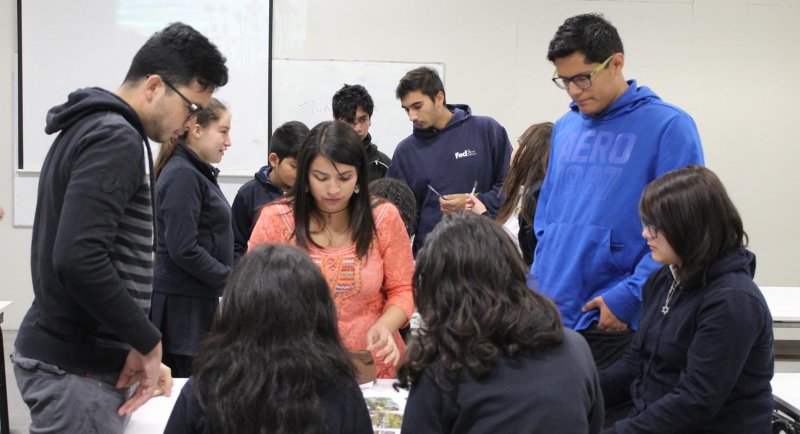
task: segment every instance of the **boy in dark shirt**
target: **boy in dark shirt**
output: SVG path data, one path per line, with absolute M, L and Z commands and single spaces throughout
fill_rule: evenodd
M 363 143 L 367 152 L 368 160 L 368 172 L 369 182 L 385 177 L 392 160 L 385 154 L 372 142 L 372 138 L 369 132 L 374 106 L 373 100 L 365 88 L 361 85 L 345 85 L 335 93 L 332 99 L 332 110 L 334 119 L 348 124 L 356 131 Z
M 252 230 L 262 206 L 280 197 L 286 192 L 293 187 L 296 178 L 297 156 L 299 149 L 309 132 L 308 126 L 298 121 L 291 121 L 282 125 L 275 130 L 270 140 L 269 148 L 268 165 L 263 167 L 254 175 L 254 179 L 247 182 L 240 188 L 233 202 L 231 211 L 234 236 L 234 262 L 238 262 L 247 250 L 247 246 Z
M 400 142 L 395 150 L 387 176 L 406 182 L 414 193 L 417 205 L 416 232 L 413 247 L 415 254 L 423 244 L 427 235 L 438 223 L 443 215 L 465 209 L 466 201 L 471 191 L 479 194 L 490 215 L 494 216 L 501 205 L 500 190 L 506 175 L 512 149 L 506 130 L 495 120 L 489 117 L 473 115 L 468 104 L 447 104 L 443 82 L 435 70 L 425 67 L 421 67 L 408 72 L 400 81 L 396 90 L 396 95 L 413 125 L 412 134 Z

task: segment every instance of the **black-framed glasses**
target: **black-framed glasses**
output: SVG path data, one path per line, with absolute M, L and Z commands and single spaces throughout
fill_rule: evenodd
M 592 71 L 588 73 L 578 74 L 571 77 L 562 77 L 557 75 L 557 69 L 553 74 L 552 80 L 556 86 L 562 89 L 567 89 L 570 82 L 571 82 L 580 89 L 589 89 L 592 85 L 592 78 L 606 67 L 614 55 L 613 54 Z
M 656 226 L 652 224 L 643 222 L 642 223 L 643 230 L 647 231 L 648 235 L 653 239 L 658 237 L 658 230 Z
M 170 82 L 162 78 L 164 84 L 180 96 L 186 103 L 188 107 L 189 111 L 189 117 L 194 115 L 203 110 L 203 106 L 195 103 L 190 100 L 173 86 Z

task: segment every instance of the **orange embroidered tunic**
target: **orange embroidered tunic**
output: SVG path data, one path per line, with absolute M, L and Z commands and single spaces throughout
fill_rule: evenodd
M 336 306 L 339 331 L 343 343 L 348 350 L 363 350 L 367 348 L 366 333 L 382 315 L 389 304 L 400 308 L 410 318 L 414 308 L 412 291 L 413 259 L 409 238 L 397 209 L 391 203 L 381 203 L 372 210 L 378 236 L 373 241 L 366 258 L 357 258 L 355 242 L 341 248 L 322 248 L 309 244 L 307 251 L 314 262 L 319 266 L 329 285 Z M 264 207 L 250 237 L 248 250 L 261 243 L 294 243 L 294 217 L 291 209 L 283 200 Z M 377 362 L 378 378 L 396 378 L 396 368 Z M 392 336 L 402 355 L 406 348 L 397 330 Z

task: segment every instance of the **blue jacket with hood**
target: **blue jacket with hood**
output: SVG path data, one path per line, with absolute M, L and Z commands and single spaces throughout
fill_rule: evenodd
M 639 200 L 645 186 L 666 172 L 692 164 L 703 164 L 703 153 L 695 122 L 686 112 L 663 101 L 647 87 L 638 87 L 635 80 L 630 80 L 628 89 L 606 110 L 596 115 L 584 115 L 573 102 L 568 111 L 554 126 L 548 169 L 536 209 L 534 227 L 539 242 L 536 248 L 530 285 L 551 298 L 558 306 L 566 326 L 578 330 L 586 329 L 599 318 L 599 310 L 580 311 L 586 303 L 600 294 L 618 319 L 635 329 L 638 324 L 641 302 L 641 288 L 651 273 L 659 267 L 653 260 L 641 235 L 642 229 L 638 211 Z
M 283 191 L 276 185 L 272 183 L 269 177 L 272 167 L 268 165 L 262 167 L 254 174 L 254 178 L 240 187 L 231 207 L 231 217 L 234 241 L 234 264 L 238 262 L 246 252 L 249 239 L 262 207 L 268 203 L 283 196 Z
M 469 193 L 477 180 L 476 193 L 493 216 L 501 205 L 500 190 L 507 171 L 512 147 L 505 129 L 492 118 L 483 116 L 472 116 L 468 105 L 446 105 L 454 115 L 442 130 L 414 128 L 413 134 L 399 143 L 395 151 L 387 176 L 405 181 L 414 193 L 417 205 L 416 232 L 413 249 L 415 254 L 422 245 L 427 235 L 442 218 L 438 196 L 426 187 L 430 185 L 443 195 Z

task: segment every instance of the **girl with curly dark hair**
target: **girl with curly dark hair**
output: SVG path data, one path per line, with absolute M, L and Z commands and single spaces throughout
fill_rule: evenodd
M 403 425 L 403 432 L 415 433 L 520 432 L 546 433 L 599 432 L 603 419 L 603 406 L 596 369 L 589 349 L 582 337 L 573 331 L 563 329 L 561 319 L 553 303 L 526 287 L 526 268 L 510 237 L 496 222 L 466 211 L 445 216 L 426 240 L 425 246 L 418 253 L 414 278 L 414 298 L 425 325 L 408 347 L 408 359 L 399 372 L 400 387 L 410 388 Z

